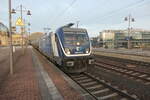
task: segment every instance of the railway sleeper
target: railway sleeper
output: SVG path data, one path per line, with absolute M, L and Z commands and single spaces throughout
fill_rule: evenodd
M 97 84 L 99 85 L 92 86 L 87 88 L 88 90 L 95 89 L 103 87 L 104 86 Z
M 144 74 L 142 75 L 138 76 L 140 77 L 146 77 L 148 75 Z
M 83 77 L 73 78 L 78 81 L 82 80 L 89 79 L 88 77 L 84 76 Z
M 91 80 L 93 79 L 83 79 L 85 80 L 80 80 L 77 82 L 82 83 L 93 81 Z
M 86 77 L 84 75 L 71 75 L 71 77 L 75 78 Z
M 104 100 L 118 96 L 118 94 L 117 93 L 113 93 L 105 96 L 99 97 L 98 98 L 98 99 L 103 100 Z
M 133 73 L 133 71 L 127 71 L 129 72 L 125 72 L 129 74 Z
M 149 80 L 150 80 L 150 77 L 146 78 Z
M 119 70 L 122 72 L 128 73 L 128 71 L 124 69 Z
M 99 94 L 110 91 L 111 90 L 107 88 L 103 88 L 105 89 L 94 91 L 91 93 L 95 95 L 98 94 Z
M 150 85 L 150 82 L 146 82 L 145 85 Z
M 136 75 L 140 74 L 136 72 L 132 74 L 130 75 Z
M 94 81 L 92 81 L 88 83 L 80 83 L 85 87 L 92 85 L 96 85 L 98 83 Z
M 142 82 L 144 81 L 140 79 L 136 79 L 137 82 Z
M 129 100 L 126 98 L 122 98 L 119 100 Z

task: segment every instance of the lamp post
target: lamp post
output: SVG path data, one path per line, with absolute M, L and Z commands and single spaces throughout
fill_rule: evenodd
M 77 23 L 77 29 L 79 25 L 79 23 L 80 21 L 75 22 Z
M 28 25 L 28 41 L 30 45 L 30 31 L 31 29 L 30 28 L 31 24 L 29 22 Z
M 9 7 L 9 40 L 10 52 L 9 56 L 10 54 L 10 73 L 12 76 L 13 72 L 13 52 L 12 39 L 12 22 L 11 9 L 11 0 L 8 1 L 9 5 L 8 3 Z
M 27 15 L 31 15 L 30 10 L 25 10 L 27 9 L 24 7 L 22 5 L 18 6 L 21 8 L 19 10 L 17 9 L 12 9 L 12 13 L 16 13 L 16 11 L 19 11 L 20 12 L 20 16 L 22 22 L 23 20 L 23 12 L 27 12 Z M 23 48 L 24 43 L 23 30 L 24 29 L 22 25 L 21 27 L 21 33 L 22 39 L 22 43 L 23 55 L 24 53 L 24 46 Z M 25 8 L 25 9 L 24 9 L 22 8 Z
M 123 20 L 128 21 L 128 49 L 132 48 L 131 47 L 130 40 L 130 36 L 131 26 L 131 22 L 134 22 L 136 20 L 130 16 L 132 15 L 130 13 L 128 17 L 124 17 L 126 18 Z

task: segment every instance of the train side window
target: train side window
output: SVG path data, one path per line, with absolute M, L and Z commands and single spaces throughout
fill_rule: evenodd
M 57 45 L 58 51 L 60 51 L 61 50 L 60 47 L 61 49 L 59 42 L 57 35 L 55 33 L 55 40 Z M 60 54 L 58 55 L 62 55 L 62 53 L 60 52 L 57 52 Z
M 56 33 L 55 35 L 55 39 L 56 43 L 58 43 L 58 39 Z

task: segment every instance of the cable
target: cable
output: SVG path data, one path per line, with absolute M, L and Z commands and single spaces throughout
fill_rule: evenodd
M 97 20 L 101 19 L 102 21 L 106 21 L 104 19 L 112 16 L 117 13 L 118 13 L 123 10 L 128 10 L 126 9 L 132 8 L 136 6 L 142 5 L 148 2 L 143 2 L 146 0 L 139 0 L 135 2 L 128 5 L 126 5 L 122 7 L 109 12 L 105 14 L 100 16 L 100 19 L 99 17 L 94 19 L 99 19 Z M 53 19 L 53 23 L 56 23 L 57 20 L 58 22 L 59 17 L 63 17 L 61 16 L 66 13 L 73 5 L 77 0 L 73 0 L 70 4 L 70 6 L 64 9 L 61 13 L 56 16 L 58 17 L 55 17 L 54 21 Z M 141 5 L 141 3 L 142 3 L 142 4 Z M 88 20 L 88 19 L 87 18 L 87 20 Z M 90 18 L 90 20 L 91 20 L 91 19 Z M 55 24 L 53 24 L 53 25 L 54 25 Z
M 123 10 L 123 9 L 126 10 L 135 6 L 144 5 L 145 3 L 147 3 L 147 2 L 144 2 L 144 0 L 140 0 L 136 2 L 120 8 L 109 12 L 101 16 L 101 18 L 95 18 L 95 19 L 98 19 L 98 20 L 101 19 L 102 21 L 105 21 L 104 19 L 109 17 L 112 17 L 114 14 L 118 13 Z M 149 1 L 148 2 L 149 2 Z M 141 4 L 142 3 L 142 4 Z
M 128 5 L 120 8 L 116 10 L 114 10 L 110 12 L 103 15 L 102 16 L 100 19 L 102 20 L 100 21 L 107 21 L 103 19 L 110 17 L 119 12 L 123 10 L 128 10 L 126 9 L 132 8 L 136 6 L 142 7 L 143 4 L 144 6 L 144 4 L 149 2 L 150 1 L 143 2 L 146 0 L 140 0 L 136 2 Z M 118 25 L 124 23 L 122 22 L 119 22 L 115 23 L 115 25 Z M 99 21 L 99 18 L 98 19 Z
M 52 23 L 55 23 L 57 19 L 58 20 L 58 17 L 62 17 L 63 14 L 65 14 L 74 4 L 77 0 L 73 0 L 68 7 L 66 7 L 61 13 L 58 14 L 58 15 L 55 17 L 55 19 L 52 21 Z M 53 24 L 54 25 L 54 24 Z
M 136 6 L 142 7 L 142 5 L 144 5 L 144 4 L 149 2 L 150 1 L 146 2 L 141 3 L 143 4 L 140 3 L 136 4 L 138 5 L 131 6 L 125 9 L 127 9 L 132 8 Z M 100 19 L 102 20 L 103 22 L 105 18 L 111 17 L 116 13 L 112 13 L 111 15 L 106 16 L 103 18 Z M 115 12 L 118 13 L 120 12 Z

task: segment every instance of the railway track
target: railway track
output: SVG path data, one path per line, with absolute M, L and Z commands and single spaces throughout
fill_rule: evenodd
M 140 66 L 145 66 L 149 67 L 150 65 L 150 63 L 146 62 L 139 61 L 135 61 L 127 59 L 123 59 L 119 58 L 111 57 L 102 56 L 94 54 L 95 57 L 98 58 L 102 58 L 111 60 L 119 62 L 122 62 L 124 64 L 132 64 Z
M 150 63 L 141 62 L 137 63 L 134 63 L 134 60 L 131 64 L 130 62 L 132 61 L 129 62 L 125 60 L 127 59 L 115 60 L 119 58 L 114 58 L 112 57 L 108 58 L 110 57 L 100 56 L 95 56 L 95 58 L 99 61 L 104 61 L 110 64 L 114 64 L 118 66 L 132 69 L 142 72 L 148 73 L 150 76 L 149 71 L 150 73 Z
M 98 78 L 96 78 L 92 75 L 89 73 L 86 72 L 81 74 L 75 75 L 68 75 L 76 82 L 91 95 L 97 100 L 139 100 L 136 95 L 132 95 L 128 94 L 129 93 L 125 90 L 119 90 L 119 88 L 111 85 L 110 83 L 105 82 L 105 81 Z
M 118 86 L 113 86 L 109 83 L 104 80 L 100 79 L 97 76 L 97 78 L 89 73 L 81 73 L 83 74 L 79 74 L 73 75 L 75 74 L 69 74 L 70 77 L 77 83 L 85 90 L 89 93 L 86 94 L 89 94 L 95 98 L 97 100 L 141 100 L 134 94 L 130 94 L 126 91 L 128 90 L 122 90 L 117 87 Z
M 143 71 L 136 70 L 131 68 L 125 67 L 115 64 L 111 63 L 101 60 L 96 60 L 95 65 L 98 67 L 100 67 L 110 71 L 113 71 L 123 75 L 123 76 L 127 76 L 129 78 L 133 78 L 137 81 L 139 82 L 139 81 L 146 85 L 150 85 L 150 74 Z
M 125 63 L 122 61 L 118 62 L 120 61 L 113 61 L 113 59 L 109 60 L 105 58 L 98 58 L 100 57 L 96 58 L 98 57 L 95 58 L 97 62 L 99 62 L 107 64 L 115 66 L 121 68 L 123 68 L 134 71 L 145 74 L 148 74 L 150 77 L 150 73 L 144 70 L 138 69 L 134 68 L 139 66 L 135 65 L 129 63 Z M 106 62 L 107 62 L 108 63 L 106 63 Z M 143 67 L 143 66 L 142 65 L 142 67 Z

